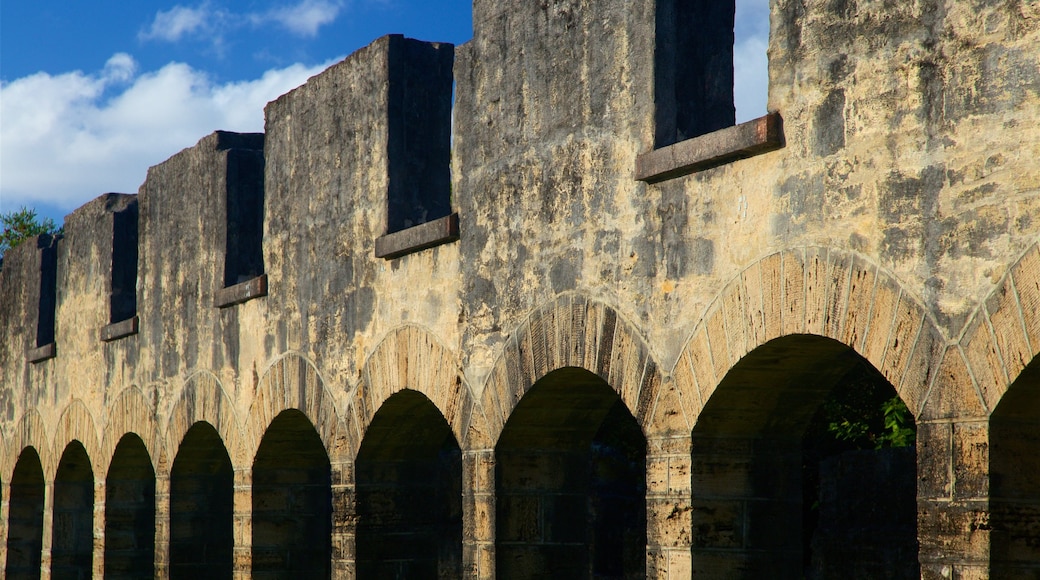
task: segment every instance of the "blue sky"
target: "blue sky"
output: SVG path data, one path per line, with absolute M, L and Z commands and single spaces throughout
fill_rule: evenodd
M 105 192 L 136 192 L 148 169 L 214 130 L 263 131 L 263 105 L 378 37 L 391 32 L 425 40 L 463 43 L 472 37 L 471 0 L 238 0 L 126 1 L 8 0 L 0 4 L 0 212 L 28 206 L 57 221 L 83 203 Z M 768 0 L 738 0 L 736 56 L 738 121 L 754 117 L 765 111 L 765 52 Z

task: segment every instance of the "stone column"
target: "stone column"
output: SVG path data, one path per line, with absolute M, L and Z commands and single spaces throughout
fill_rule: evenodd
M 252 567 L 252 524 L 251 520 L 252 508 L 252 472 L 251 467 L 240 467 L 235 469 L 234 474 L 233 509 L 233 526 L 234 542 L 233 557 L 234 577 L 243 580 L 251 579 Z
M 352 579 L 356 577 L 356 551 L 355 547 L 357 518 L 356 514 L 354 465 L 352 461 L 331 462 L 332 523 L 331 551 L 332 555 L 332 579 Z
M 494 449 L 467 450 L 463 454 L 463 551 L 465 577 L 471 579 L 492 579 L 495 575 L 495 458 Z
M 155 564 L 154 571 L 156 580 L 165 580 L 169 578 L 170 515 L 170 478 L 168 470 L 156 471 L 156 491 L 155 508 L 156 512 L 155 523 Z

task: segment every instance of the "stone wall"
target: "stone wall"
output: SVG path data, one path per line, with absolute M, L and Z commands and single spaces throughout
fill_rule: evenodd
M 1036 519 L 1040 328 L 1040 5 L 1037 1 L 772 0 L 768 117 L 734 127 L 728 86 L 730 6 L 711 2 L 555 0 L 475 3 L 473 40 L 460 47 L 383 37 L 268 105 L 264 135 L 216 132 L 150 170 L 137 195 L 105 194 L 67 216 L 64 237 L 33 239 L 4 256 L 0 285 L 0 553 L 9 574 L 174 578 L 219 569 L 241 578 L 295 574 L 349 578 L 401 572 L 444 577 L 751 577 L 759 569 L 799 578 L 846 529 L 818 537 L 872 496 L 855 497 L 822 528 L 806 519 L 802 458 L 808 422 L 828 395 L 854 386 L 847 369 L 865 367 L 908 405 L 917 427 L 916 484 L 917 559 L 924 578 L 1002 578 L 1036 574 L 1040 548 Z

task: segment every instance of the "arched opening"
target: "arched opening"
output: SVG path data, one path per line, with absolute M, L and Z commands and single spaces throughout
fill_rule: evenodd
M 155 475 L 148 451 L 140 437 L 131 432 L 122 437 L 116 447 L 106 480 L 104 576 L 108 578 L 120 578 L 135 579 L 154 577 L 155 539 Z
M 252 574 L 258 577 L 329 578 L 331 571 L 331 539 L 332 507 L 330 462 L 322 441 L 306 416 L 298 410 L 287 410 L 279 414 L 268 427 L 254 459 L 252 474 Z
M 66 448 L 59 463 L 55 478 L 54 488 L 51 563 L 51 577 L 55 579 L 65 579 L 84 580 L 92 577 L 94 481 L 92 468 L 86 451 L 80 441 L 72 441 Z
M 233 569 L 233 469 L 229 456 L 217 431 L 208 423 L 198 422 L 189 429 L 183 438 L 171 470 L 170 491 L 170 574 L 172 579 L 231 578 Z
M 21 453 L 14 470 L 11 482 L 8 527 L 6 573 L 7 579 L 38 579 L 41 575 L 42 544 L 45 486 L 41 462 L 38 454 L 33 447 L 27 447 Z
M 913 418 L 884 377 L 854 350 L 827 338 L 799 335 L 777 339 L 755 349 L 730 370 L 707 402 L 692 433 L 693 553 L 694 575 L 723 578 L 919 578 L 916 530 L 916 461 Z
M 1013 383 L 990 416 L 990 546 L 991 573 L 993 578 L 1034 578 L 1040 576 L 1040 360 L 1034 359 Z
M 462 465 L 460 448 L 449 426 L 436 406 L 423 395 L 413 390 L 402 390 L 386 400 L 375 415 L 364 436 L 356 462 L 357 514 L 358 520 L 356 536 L 358 578 L 458 578 L 462 576 Z
M 550 373 L 537 382 L 512 411 L 496 447 L 496 557 L 498 578 L 621 579 L 646 577 L 646 440 L 640 427 L 618 395 L 600 377 L 580 368 L 563 368 Z

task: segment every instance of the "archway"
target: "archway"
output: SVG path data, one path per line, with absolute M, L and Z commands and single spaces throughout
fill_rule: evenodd
M 1034 359 L 1003 396 L 990 417 L 990 502 L 991 574 L 993 578 L 1023 578 L 1040 576 L 1040 476 L 1040 360 Z
M 15 467 L 11 481 L 8 526 L 6 577 L 11 580 L 19 579 L 38 579 L 41 575 L 42 546 L 45 486 L 40 458 L 34 447 L 27 447 L 21 453 Z
M 330 462 L 322 441 L 305 415 L 297 410 L 286 410 L 279 414 L 267 429 L 254 459 L 252 474 L 252 574 L 256 577 L 326 578 L 330 577 L 332 507 Z
M 197 422 L 186 432 L 173 463 L 170 478 L 170 577 L 174 579 L 231 578 L 233 569 L 233 469 L 229 456 L 217 431 L 209 423 Z
M 357 509 L 357 572 L 359 578 L 457 578 L 462 576 L 462 464 L 460 447 L 449 426 L 436 406 L 422 394 L 411 390 L 402 390 L 388 398 L 375 414 L 361 444 L 356 463 Z
M 148 451 L 140 437 L 132 433 L 126 433 L 116 446 L 106 480 L 104 573 L 106 578 L 148 578 L 154 576 L 156 487 L 155 474 Z
M 86 450 L 79 441 L 72 441 L 66 448 L 59 463 L 55 478 L 54 487 L 51 562 L 51 578 L 82 580 L 92 577 L 94 482 L 93 471 Z
M 638 424 L 618 395 L 598 376 L 581 368 L 564 368 L 551 372 L 535 383 L 513 410 L 496 445 L 496 545 L 497 577 L 501 579 L 524 578 L 645 578 L 646 522 L 646 440 Z
M 794 334 L 768 342 L 752 351 L 731 369 L 708 400 L 692 432 L 693 562 L 694 576 L 737 578 L 918 578 L 916 527 L 916 458 L 913 446 L 914 420 L 884 377 L 851 348 L 828 338 Z

